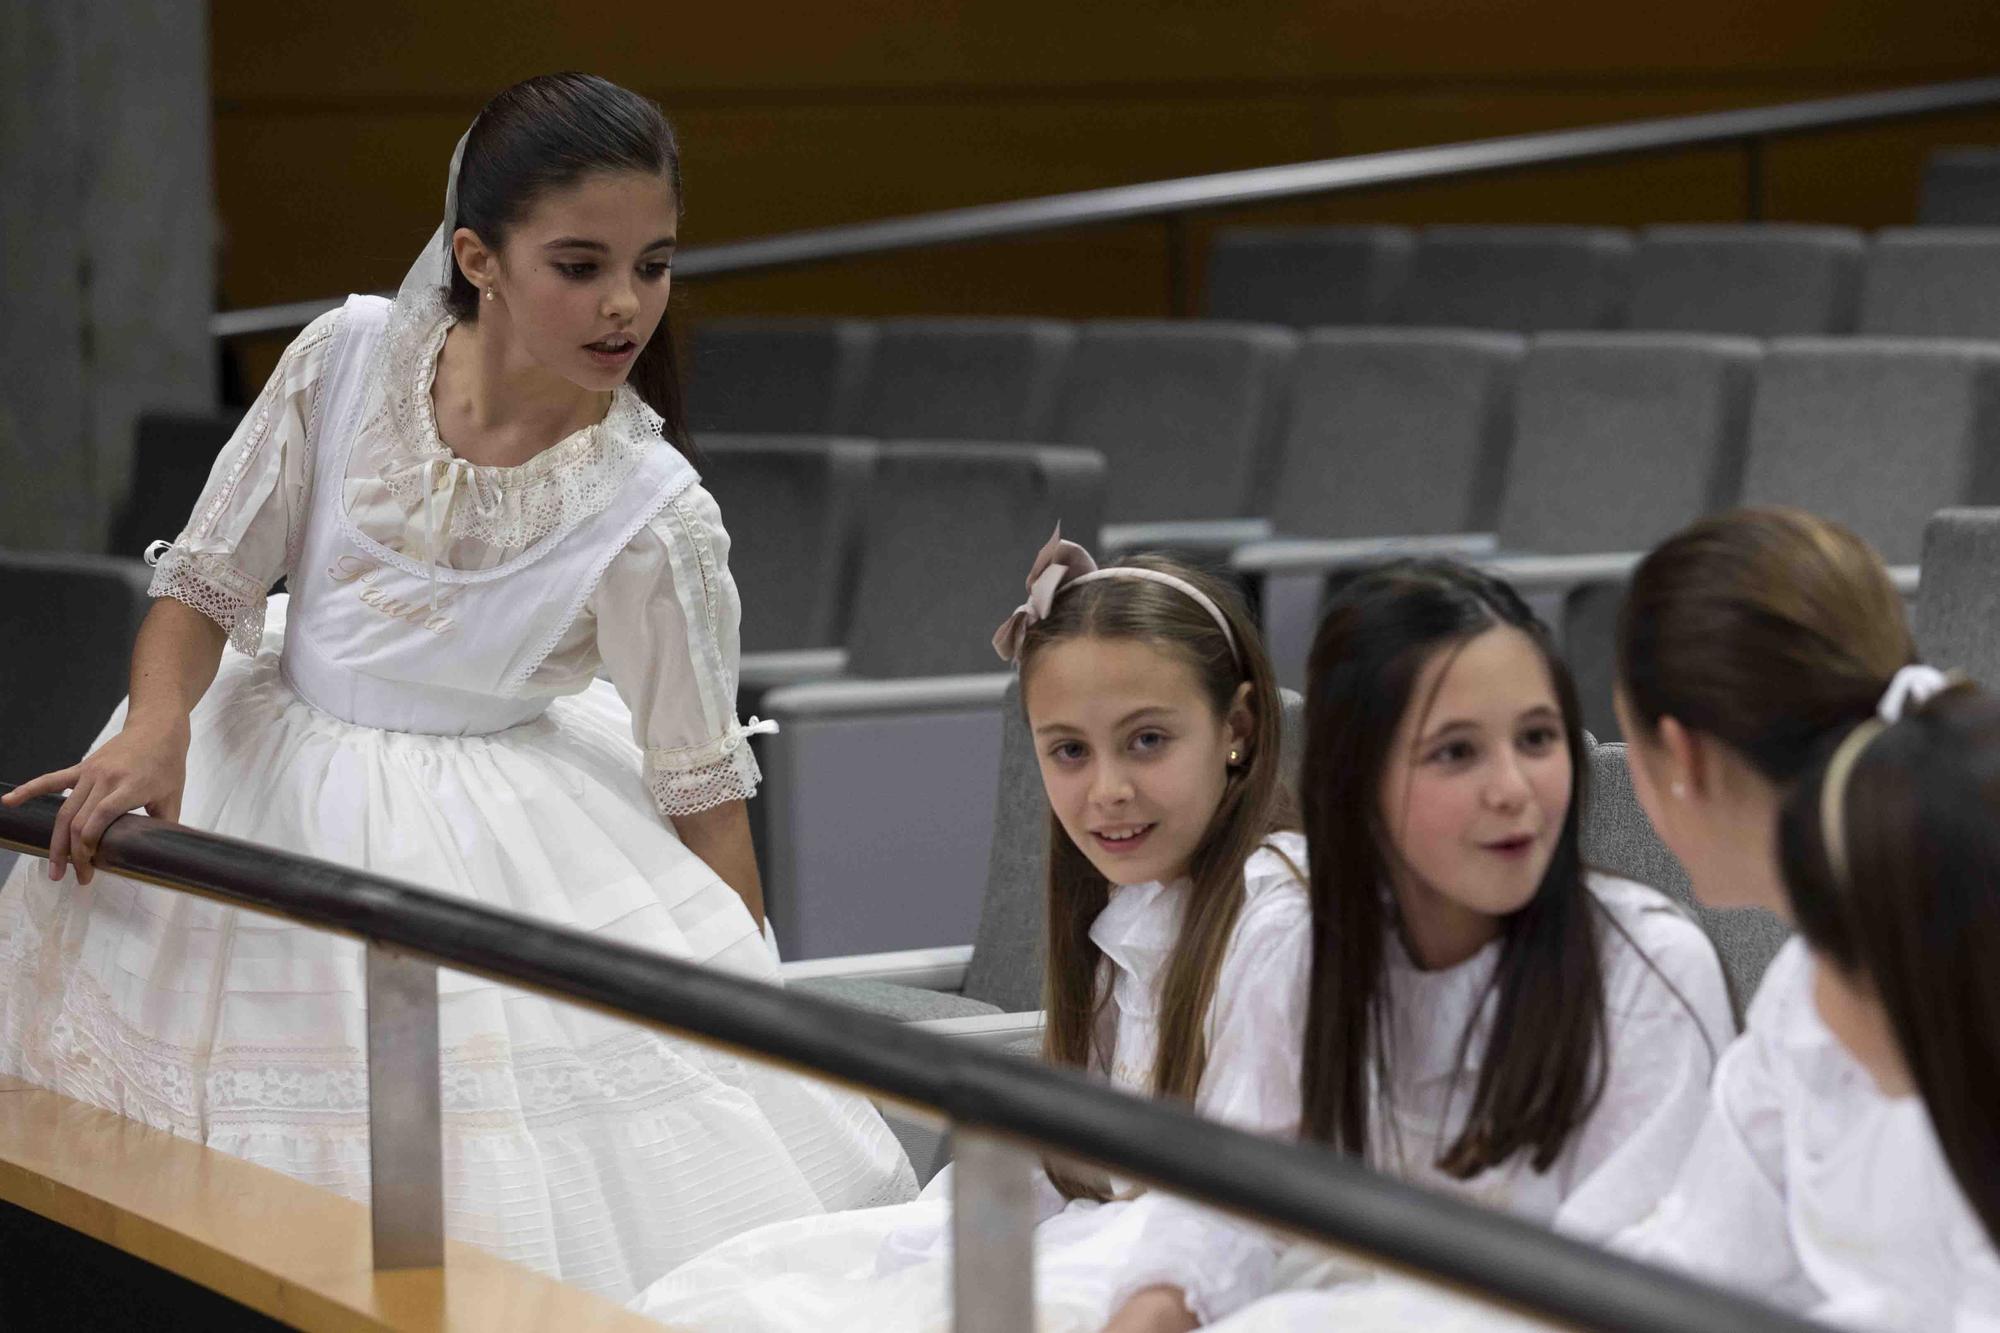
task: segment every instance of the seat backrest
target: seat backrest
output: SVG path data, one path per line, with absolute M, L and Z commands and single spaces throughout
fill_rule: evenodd
M 1851 527 L 1894 565 L 1918 560 L 1924 526 L 1933 512 L 1946 506 L 2000 503 L 2000 348 L 1973 343 L 1908 339 L 1788 339 L 1771 342 L 1759 370 L 1742 491 L 1745 504 L 1788 504 L 1817 512 Z
M 1962 671 L 1988 688 L 2000 688 L 2000 508 L 1962 509 L 1945 509 L 1932 516 L 1925 528 L 1921 560 L 1921 589 L 1915 605 L 1915 632 L 1921 660 L 1942 668 Z
M 1522 333 L 1553 329 L 1581 330 L 1615 327 L 1624 310 L 1633 244 L 1628 233 L 1610 229 L 1566 226 L 1439 226 L 1426 229 L 1419 238 L 1400 308 L 1400 322 L 1407 325 L 1502 329 Z
M 1094 451 L 1046 446 L 903 443 L 882 445 L 862 527 L 859 568 L 847 640 L 850 676 L 888 678 L 994 672 L 1002 668 L 990 645 L 994 628 L 1024 598 L 1023 576 L 1037 548 L 1060 520 L 1065 536 L 1088 547 L 1097 546 L 1106 484 L 1104 457 Z
M 1641 232 L 1635 257 L 1632 298 L 1625 325 L 1634 330 L 1701 332 L 1759 337 L 1845 333 L 1852 330 L 1864 242 L 1860 232 L 1847 228 L 1780 224 L 1654 226 Z
M 689 423 L 699 442 L 700 432 L 834 434 L 852 411 L 874 337 L 874 327 L 865 321 L 836 319 L 713 319 L 694 327 L 686 375 Z
M 198 413 L 145 412 L 136 419 L 131 473 L 125 497 L 112 521 L 108 544 L 112 554 L 137 559 L 154 540 L 172 540 L 186 527 L 216 459 L 241 421 L 241 412 Z
M 1390 323 L 1414 246 L 1414 236 L 1407 228 L 1383 226 L 1329 226 L 1323 227 L 1222 228 L 1215 232 L 1209 244 L 1205 307 L 1209 318 L 1293 325 L 1372 325 Z
M 0 732 L 0 779 L 17 782 L 79 761 L 127 690 L 134 638 L 152 602 L 147 592 L 152 573 L 139 560 L 106 556 L 0 551 L 0 576 L 9 592 L 0 602 L 0 639 L 10 650 L 0 654 L 0 704 L 7 711 Z M 171 537 L 185 520 L 185 512 L 166 535 Z
M 1624 745 L 1591 743 L 1587 799 L 1581 823 L 1582 856 L 1587 866 L 1660 889 L 1691 910 L 1720 954 L 1739 1019 L 1757 987 L 1768 964 L 1790 932 L 1777 917 L 1761 909 L 1710 909 L 1695 901 L 1684 869 L 1658 836 L 1638 800 L 1627 765 Z
M 730 535 L 729 570 L 737 585 L 742 606 L 741 643 L 744 652 L 836 647 L 844 641 L 862 511 L 878 448 L 873 442 L 802 436 L 744 436 L 715 434 L 701 438 L 702 480 L 721 508 Z
M 1097 449 L 1106 456 L 1110 482 L 1105 521 L 1123 522 L 1236 517 L 1250 511 L 1251 488 L 1263 451 L 1273 435 L 1297 336 L 1286 328 L 1207 321 L 1106 320 L 1085 324 L 1067 361 L 1050 439 L 1059 444 Z
M 1514 438 L 1496 526 L 1502 550 L 1566 553 L 1643 550 L 1732 498 L 1740 476 L 1744 426 L 1759 346 L 1751 340 L 1688 334 L 1545 334 L 1530 340 L 1516 397 Z
M 1920 223 L 1931 225 L 2000 227 L 2000 149 L 1989 147 L 1952 147 L 1936 149 L 1930 156 L 1923 179 L 1918 216 Z
M 1008 687 L 1002 707 L 1003 727 L 1000 780 L 987 878 L 980 919 L 963 993 L 1012 1013 L 1037 1009 L 1042 1005 L 1045 872 L 1050 812 L 1033 743 L 1022 706 L 1019 677 Z M 1294 785 L 1300 766 L 1304 735 L 1304 703 L 1299 693 L 1284 690 L 1281 723 L 1281 770 Z
M 1002 319 L 899 319 L 879 322 L 871 368 L 843 433 L 888 440 L 1048 441 L 1051 414 L 1062 366 L 1076 338 L 1073 326 L 1055 321 Z
M 2000 227 L 1973 229 L 1922 227 L 1878 231 L 1865 265 L 1857 331 L 1864 335 L 2000 339 Z
M 1490 530 L 1511 439 L 1514 386 L 1525 345 L 1519 335 L 1462 330 L 1320 329 L 1307 334 L 1294 366 L 1290 407 L 1270 509 L 1275 531 L 1288 536 L 1348 538 Z

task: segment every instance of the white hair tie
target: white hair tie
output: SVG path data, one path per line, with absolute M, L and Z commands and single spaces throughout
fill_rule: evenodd
M 1855 726 L 1837 748 L 1827 766 L 1821 789 L 1821 830 L 1827 858 L 1836 885 L 1844 889 L 1850 885 L 1850 867 L 1845 831 L 1845 800 L 1849 776 L 1864 751 L 1881 732 L 1901 720 L 1910 706 L 1920 706 L 1952 684 L 1952 677 L 1926 664 L 1910 664 L 1898 669 L 1877 704 L 1876 715 Z
M 1922 664 L 1910 664 L 1899 669 L 1885 690 L 1877 706 L 1877 714 L 1884 722 L 1892 724 L 1900 720 L 1910 705 L 1920 706 L 1950 685 L 1950 678 L 1937 668 Z

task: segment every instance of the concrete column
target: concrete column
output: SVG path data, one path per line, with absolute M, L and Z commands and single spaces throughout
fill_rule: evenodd
M 0 33 L 0 253 L 6 267 L 0 291 L 0 545 L 22 549 L 102 550 L 108 520 L 128 481 L 134 419 L 144 408 L 203 410 L 213 405 L 215 353 L 206 328 L 215 294 L 207 5 L 163 0 L 111 0 L 84 6 L 59 0 L 12 0 Z

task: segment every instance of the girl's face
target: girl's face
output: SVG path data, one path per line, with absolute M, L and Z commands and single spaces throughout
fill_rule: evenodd
M 1393 881 L 1407 942 L 1420 966 L 1439 969 L 1463 961 L 1499 932 L 1501 919 L 1527 905 L 1541 884 L 1561 836 L 1573 786 L 1572 761 L 1554 682 L 1541 652 L 1525 631 L 1499 624 L 1464 642 L 1439 649 L 1419 671 L 1379 784 L 1380 816 L 1389 835 Z
M 1039 651 L 1022 690 L 1049 802 L 1067 835 L 1114 886 L 1182 878 L 1225 793 L 1232 749 L 1247 764 L 1252 718 L 1246 681 L 1225 717 L 1217 717 L 1190 664 L 1145 641 L 1079 636 Z
M 1822 1020 L 1844 1048 L 1868 1072 L 1882 1094 L 1888 1097 L 1912 1096 L 1916 1090 L 1885 1010 L 1866 979 L 1853 976 L 1816 952 L 1812 955 L 1814 1004 Z
M 538 197 L 495 253 L 485 252 L 471 232 L 460 230 L 459 238 L 472 238 L 471 254 L 460 242 L 460 264 L 471 281 L 494 290 L 495 300 L 481 299 L 480 320 L 502 319 L 516 346 L 541 367 L 589 391 L 609 391 L 625 381 L 638 354 L 652 336 L 667 309 L 678 223 L 677 203 L 667 177 L 637 171 L 599 171 Z

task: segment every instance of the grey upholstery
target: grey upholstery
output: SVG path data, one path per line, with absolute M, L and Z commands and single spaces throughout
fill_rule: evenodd
M 1555 329 L 1614 328 L 1623 312 L 1633 246 L 1628 234 L 1610 229 L 1561 226 L 1439 226 L 1426 229 L 1419 239 L 1400 309 L 1400 322 L 1408 325 L 1486 328 L 1526 332 Z
M 154 540 L 173 540 L 189 522 L 215 460 L 241 421 L 241 413 L 172 413 L 150 412 L 141 414 L 135 422 L 132 467 L 124 499 L 110 526 L 109 549 L 113 554 L 137 559 Z
M 1002 1012 L 997 1006 L 964 995 L 860 978 L 812 978 L 787 981 L 787 989 L 850 1005 L 898 1021 L 918 1021 L 969 1016 Z
M 1270 509 L 1275 531 L 1286 536 L 1343 538 L 1490 530 L 1511 437 L 1512 392 L 1525 344 L 1517 335 L 1453 330 L 1319 329 L 1307 335 L 1294 365 L 1290 409 Z
M 874 336 L 873 325 L 858 320 L 756 319 L 718 319 L 698 325 L 693 332 L 686 372 L 689 422 L 699 441 L 701 432 L 835 434 L 852 410 Z
M 861 515 L 878 448 L 871 442 L 799 436 L 760 437 L 717 434 L 700 440 L 703 483 L 726 515 L 730 537 L 728 564 L 741 600 L 741 645 L 744 652 L 832 647 L 844 641 Z
M 1910 229 L 1885 229 L 1877 234 L 1865 268 L 1858 331 L 1866 335 L 2000 339 L 2000 228 L 1964 229 L 1925 227 Z
M 1368 325 L 1390 323 L 1414 246 L 1414 235 L 1405 228 L 1381 226 L 1330 226 L 1326 227 L 1227 228 L 1215 231 L 1209 246 L 1205 308 L 1209 318 L 1295 325 Z
M 1632 298 L 1625 326 L 1637 330 L 1697 332 L 1763 337 L 1844 333 L 1852 329 L 1864 242 L 1860 233 L 1848 228 L 1779 224 L 1656 226 L 1642 230 L 1634 262 Z
M 1582 852 L 1586 865 L 1658 888 L 1691 909 L 1720 954 L 1739 1019 L 1772 957 L 1789 936 L 1788 928 L 1775 916 L 1760 909 L 1710 909 L 1694 901 L 1685 871 L 1657 835 L 1635 795 L 1622 744 L 1592 744 L 1587 802 L 1582 815 Z
M 880 321 L 870 370 L 844 433 L 883 439 L 1009 441 L 1047 441 L 1050 415 L 1063 364 L 1076 337 L 1073 327 L 1056 321 L 992 319 L 906 319 Z
M 1956 147 L 1936 150 L 1931 154 L 1923 179 L 1918 216 L 1921 223 L 1932 225 L 2000 227 L 2000 149 L 1989 147 Z
M 1917 561 L 1926 520 L 1941 507 L 2000 501 L 2000 347 L 1958 342 L 1888 339 L 1796 339 L 1771 343 L 1759 372 L 1742 493 L 1743 502 L 1791 504 L 1823 514 L 1852 528 L 1894 565 Z
M 19 782 L 80 760 L 127 691 L 133 641 L 151 603 L 146 591 L 152 574 L 139 560 L 101 556 L 0 551 L 0 577 L 8 591 L 0 603 L 0 668 L 0 706 L 5 708 L 5 725 L 0 727 L 0 780 Z
M 1563 656 L 1575 682 L 1585 727 L 1595 736 L 1608 740 L 1622 739 L 1613 704 L 1615 679 L 1616 621 L 1627 589 L 1624 581 L 1590 581 L 1571 588 L 1563 598 L 1561 630 Z
M 1921 659 L 1942 668 L 1961 670 L 1990 689 L 2000 687 L 2000 509 L 1946 509 L 1934 515 L 1926 525 L 1922 553 L 1922 583 L 1915 609 L 1915 630 Z
M 1515 436 L 1496 526 L 1502 550 L 1560 554 L 1645 549 L 1733 496 L 1741 467 L 1743 427 L 1759 346 L 1747 340 L 1693 334 L 1547 334 L 1531 339 L 1516 398 Z
M 989 643 L 994 627 L 1023 597 L 1022 577 L 1042 541 L 1060 519 L 1066 535 L 1088 546 L 1096 545 L 1107 481 L 1103 456 L 1084 449 L 915 443 L 882 446 L 862 534 L 861 565 L 847 643 L 850 676 L 884 679 L 995 671 L 1000 666 Z
M 1085 324 L 1068 361 L 1049 440 L 1060 444 L 1098 449 L 1106 456 L 1110 481 L 1105 522 L 1129 522 L 1232 517 L 1250 512 L 1251 488 L 1261 451 L 1271 437 L 1297 339 L 1288 329 L 1207 321 L 1107 320 Z

